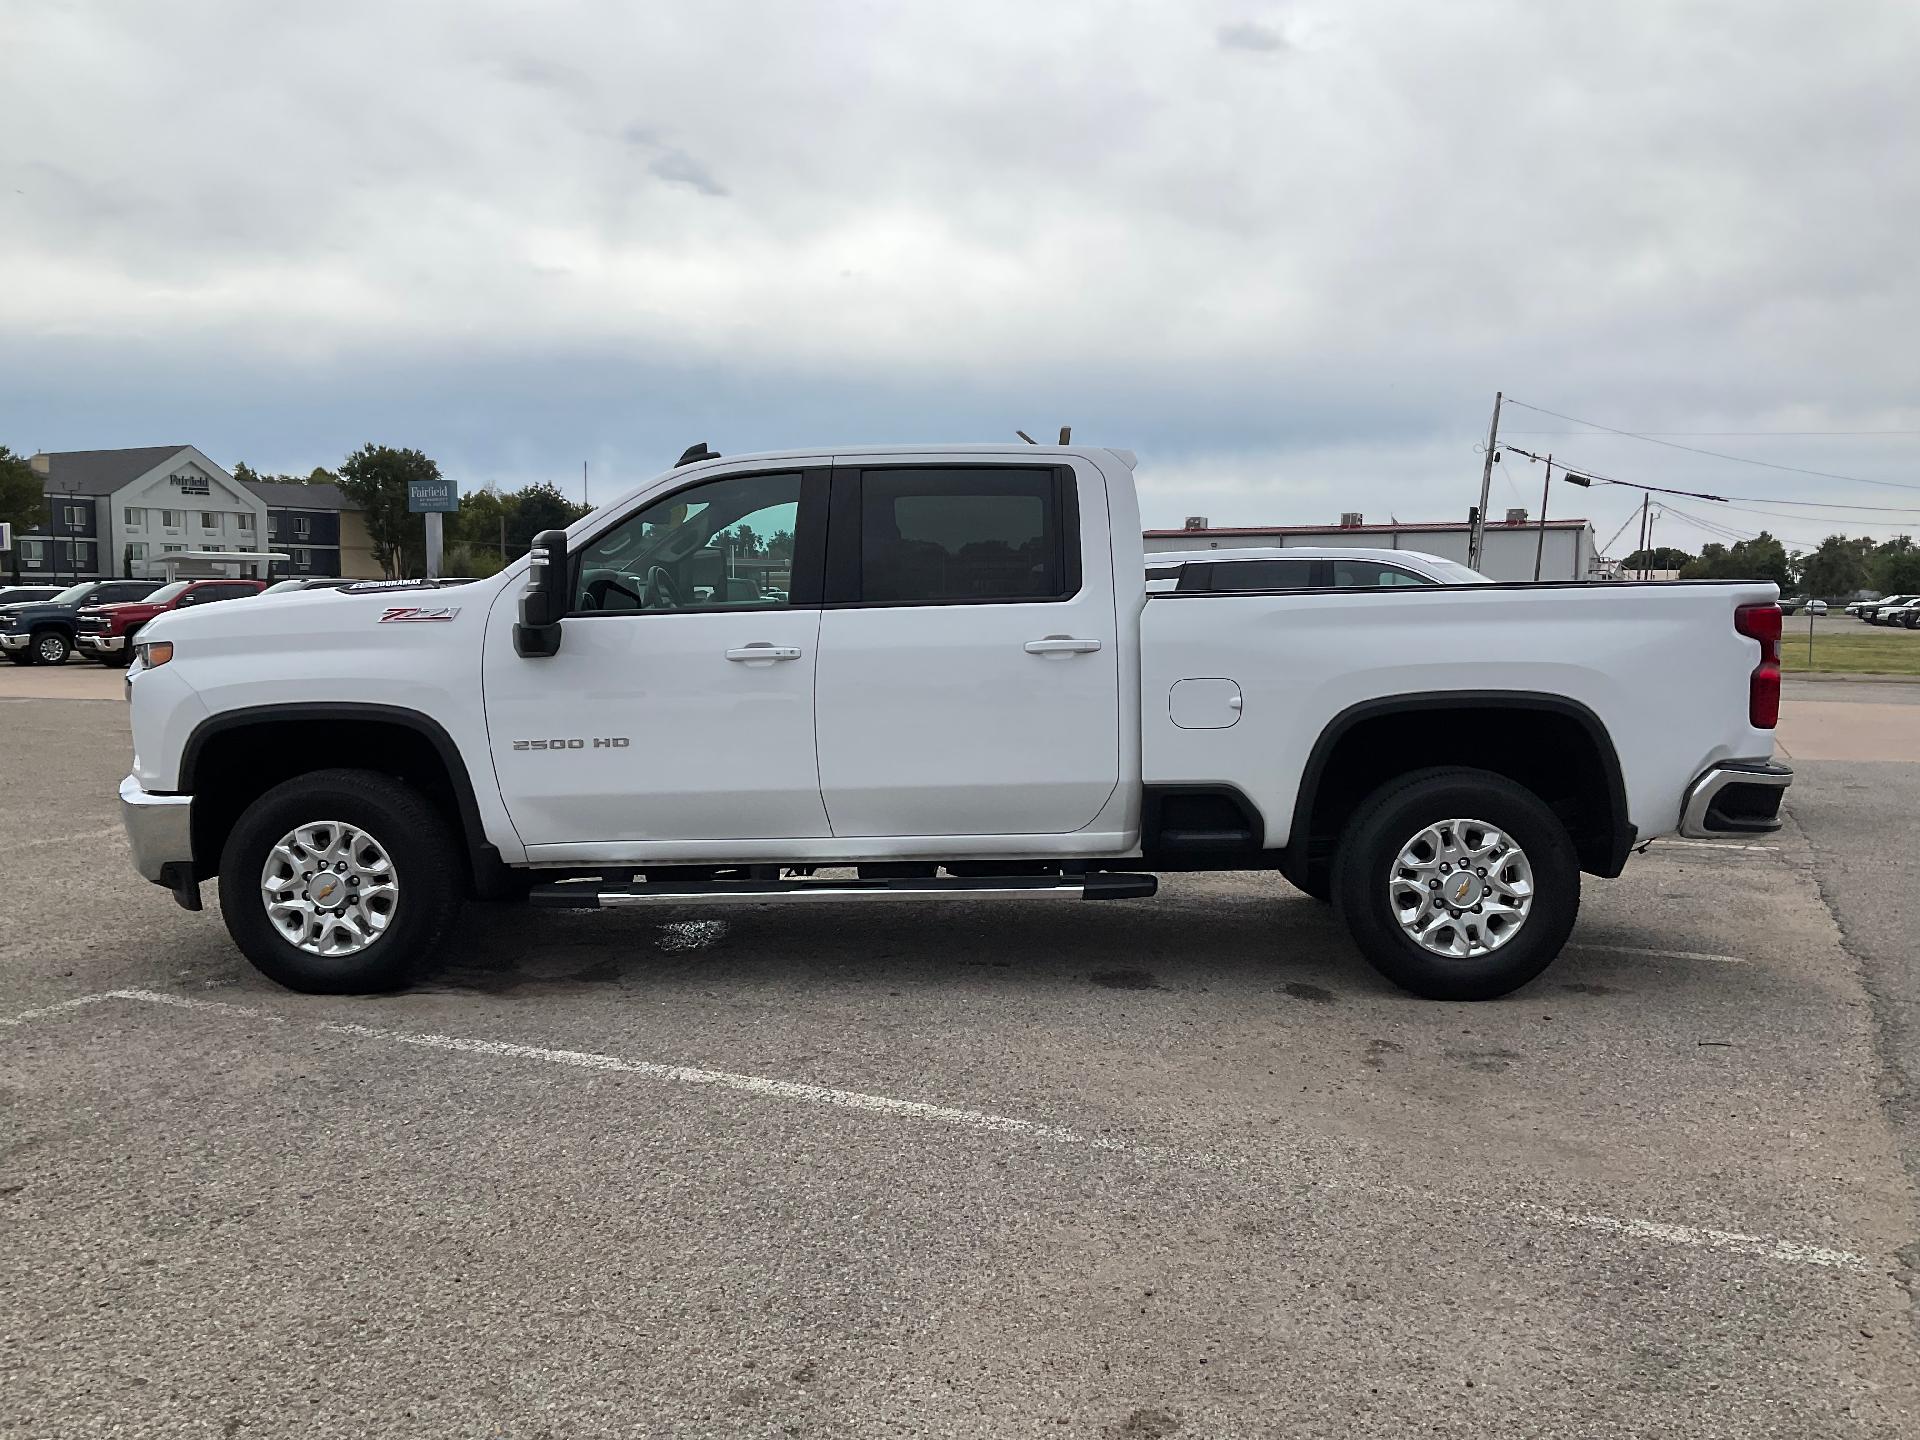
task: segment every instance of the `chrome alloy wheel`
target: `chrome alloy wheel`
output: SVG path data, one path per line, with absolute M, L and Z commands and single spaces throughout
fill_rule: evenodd
M 261 873 L 260 888 L 269 919 L 285 941 L 308 953 L 326 957 L 350 956 L 364 949 L 384 932 L 397 910 L 398 882 L 393 862 L 383 846 L 368 833 L 342 821 L 324 820 L 298 825 L 274 844 Z
M 1484 821 L 1462 818 L 1441 821 L 1420 830 L 1402 846 L 1388 877 L 1389 901 L 1402 930 L 1424 949 L 1445 957 L 1464 959 L 1490 954 L 1511 940 L 1525 924 L 1534 897 L 1533 872 L 1525 852 L 1500 830 Z
M 58 664 L 66 659 L 68 652 L 68 646 L 58 633 L 50 631 L 36 642 L 36 652 L 40 662 L 48 664 Z

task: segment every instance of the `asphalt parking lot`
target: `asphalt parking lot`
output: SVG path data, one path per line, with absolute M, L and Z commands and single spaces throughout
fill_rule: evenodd
M 1157 902 L 1050 908 L 961 901 L 923 910 L 761 910 L 668 918 L 474 909 L 431 985 L 375 1001 L 300 997 L 268 985 L 230 947 L 214 913 L 188 914 L 128 870 L 113 797 L 129 748 L 117 672 L 0 672 L 0 1235 L 0 1430 L 21 1435 L 951 1436 L 1536 1435 L 1909 1436 L 1920 1431 L 1913 1150 L 1912 818 L 1920 801 L 1920 687 L 1808 683 L 1791 688 L 1781 736 L 1800 771 L 1789 828 L 1760 846 L 1658 845 L 1615 883 L 1590 882 L 1573 948 L 1535 985 L 1497 1004 L 1448 1006 L 1406 998 L 1365 969 L 1323 907 L 1265 878 L 1173 877 Z

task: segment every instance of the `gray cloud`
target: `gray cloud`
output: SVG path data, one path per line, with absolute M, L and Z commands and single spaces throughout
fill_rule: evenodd
M 714 179 L 708 169 L 701 161 L 677 149 L 670 149 L 655 157 L 649 164 L 649 172 L 666 182 L 686 185 L 701 194 L 714 197 L 724 197 L 730 192 Z
M 1275 53 L 1288 47 L 1285 38 L 1278 29 L 1253 22 L 1239 22 L 1221 26 L 1216 33 L 1217 44 L 1224 49 L 1234 49 L 1262 53 Z
M 192 439 L 216 454 L 288 471 L 333 460 L 377 431 L 489 479 L 577 476 L 581 456 L 636 481 L 703 433 L 722 449 L 849 440 L 984 438 L 1072 423 L 1077 436 L 1139 448 L 1151 520 L 1329 519 L 1343 509 L 1448 517 L 1470 504 L 1493 389 L 1617 425 L 1651 429 L 1920 429 L 1920 275 L 1910 262 L 1920 183 L 1906 151 L 1919 126 L 1920 11 L 1901 0 L 1860 0 L 1843 24 L 1812 25 L 1790 0 L 1752 0 L 1732 12 L 1646 0 L 1585 9 L 1503 1 L 1295 0 L 1281 26 L 1238 0 L 1130 9 L 993 0 L 946 11 L 832 0 L 786 9 L 722 0 L 527 8 L 507 0 L 340 0 L 297 26 L 242 6 L 18 7 L 0 75 L 11 103 L 0 168 L 0 440 L 19 448 Z M 1920 493 L 1811 483 L 1592 436 L 1541 437 L 1576 464 L 1694 488 L 1873 504 Z M 1749 442 L 1784 463 L 1919 484 L 1920 443 L 1864 437 Z M 1585 495 L 1606 530 L 1629 498 Z

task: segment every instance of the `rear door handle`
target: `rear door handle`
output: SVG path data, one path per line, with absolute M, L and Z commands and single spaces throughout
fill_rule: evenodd
M 1077 638 L 1057 635 L 1027 642 L 1024 647 L 1026 653 L 1038 655 L 1089 653 L 1101 650 L 1102 640 L 1095 638 Z
M 768 663 L 802 658 L 802 651 L 799 647 L 776 646 L 766 642 L 755 642 L 745 646 L 730 648 L 723 653 L 728 661 L 747 663 Z

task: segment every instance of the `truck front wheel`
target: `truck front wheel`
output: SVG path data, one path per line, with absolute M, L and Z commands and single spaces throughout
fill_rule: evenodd
M 288 988 L 311 993 L 366 993 L 401 988 L 421 973 L 456 914 L 461 896 L 460 855 L 447 819 L 415 789 L 392 777 L 364 770 L 333 769 L 296 777 L 267 791 L 243 812 L 222 849 L 219 890 L 223 917 L 234 942 L 260 971 Z
M 1480 1000 L 1502 996 L 1534 979 L 1557 956 L 1570 935 L 1577 914 L 1580 887 L 1577 856 L 1560 820 L 1531 792 L 1497 774 L 1467 768 L 1413 773 L 1382 786 L 1360 804 L 1344 831 L 1334 858 L 1333 897 L 1337 911 L 1366 959 L 1395 984 L 1429 999 Z
M 32 664 L 58 665 L 64 664 L 71 653 L 71 645 L 66 635 L 61 630 L 48 628 L 33 633 L 30 646 Z

